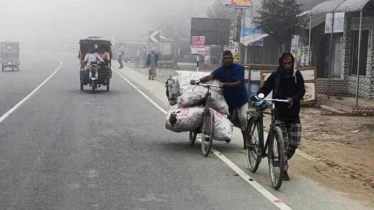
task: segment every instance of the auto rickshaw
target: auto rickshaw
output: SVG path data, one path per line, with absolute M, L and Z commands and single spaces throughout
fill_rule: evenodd
M 79 45 L 80 43 L 80 51 L 78 56 L 80 60 L 80 89 L 83 90 L 83 87 L 87 85 L 91 87 L 93 93 L 102 86 L 106 86 L 107 91 L 109 91 L 110 83 L 110 79 L 112 75 L 111 64 L 112 53 L 111 46 L 112 46 L 111 42 L 100 37 L 88 37 L 88 38 L 80 40 Z M 94 52 L 89 52 L 93 50 L 99 56 L 101 57 L 103 61 L 98 60 L 87 65 L 86 55 Z
M 19 71 L 20 59 L 20 50 L 19 43 L 17 42 L 1 42 L 0 45 L 1 45 L 0 49 L 0 53 L 2 70 L 3 72 L 6 68 L 10 68 L 14 71 L 15 70 Z

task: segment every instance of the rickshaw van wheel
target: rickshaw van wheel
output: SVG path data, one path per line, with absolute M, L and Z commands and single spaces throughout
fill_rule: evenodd
M 96 85 L 96 81 L 94 81 L 96 80 L 92 81 L 92 86 L 91 84 L 92 88 L 92 93 L 95 93 Z
M 108 81 L 107 85 L 106 83 L 107 89 L 108 92 L 110 89 L 110 82 Z
M 84 86 L 82 82 L 80 84 L 80 90 L 83 90 L 83 86 Z

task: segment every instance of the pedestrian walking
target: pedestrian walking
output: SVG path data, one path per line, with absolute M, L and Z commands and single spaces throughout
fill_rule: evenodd
M 125 53 L 121 52 L 120 51 L 118 58 L 118 63 L 120 64 L 119 69 L 122 69 L 123 67 L 123 54 Z
M 158 59 L 158 55 L 153 49 L 149 55 L 148 53 L 147 60 L 147 67 L 149 67 L 149 73 L 148 71 L 149 75 L 148 80 L 154 80 L 154 77 L 156 77 L 156 70 Z

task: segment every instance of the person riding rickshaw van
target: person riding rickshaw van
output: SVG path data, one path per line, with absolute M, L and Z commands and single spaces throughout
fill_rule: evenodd
M 80 50 L 79 54 L 81 69 L 80 73 L 81 91 L 84 85 L 88 85 L 92 87 L 92 92 L 94 93 L 96 89 L 102 86 L 106 86 L 109 92 L 109 86 L 111 75 L 111 63 L 112 53 L 111 49 L 112 43 L 108 40 L 103 39 L 100 37 L 88 37 L 88 38 L 80 40 Z
M 89 78 L 93 77 L 92 76 L 92 70 L 91 72 L 92 67 L 92 63 L 95 62 L 104 62 L 104 61 L 96 51 L 94 48 L 91 48 L 89 53 L 86 54 L 84 59 L 84 63 L 85 65 L 84 70 L 88 70 L 89 72 Z M 98 79 L 98 74 L 96 74 L 96 79 Z M 97 68 L 100 69 L 100 67 Z

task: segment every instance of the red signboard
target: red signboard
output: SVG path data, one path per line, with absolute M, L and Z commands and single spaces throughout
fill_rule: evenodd
M 191 44 L 192 48 L 205 48 L 205 36 L 192 36 L 191 39 Z

